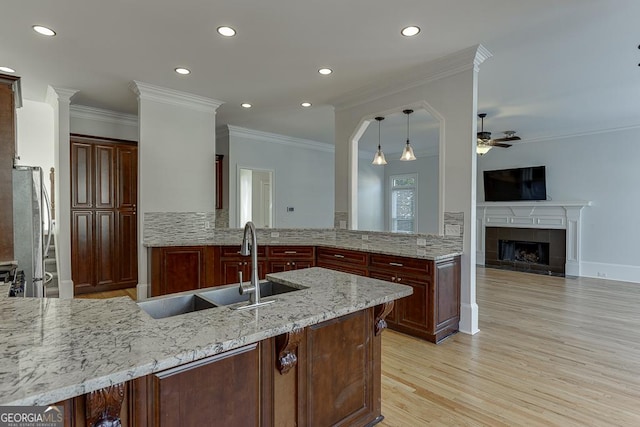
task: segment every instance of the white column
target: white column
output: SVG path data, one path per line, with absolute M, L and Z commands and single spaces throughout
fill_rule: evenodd
M 565 275 L 568 276 L 581 276 L 581 266 L 580 262 L 581 258 L 580 250 L 581 246 L 581 214 L 582 206 L 573 206 L 569 207 L 565 207 L 567 219 L 566 220 L 566 252 Z
M 70 132 L 70 101 L 77 91 L 72 89 L 49 87 L 47 91 L 46 101 L 52 106 L 54 114 L 54 162 L 56 173 L 55 187 L 56 203 L 55 209 L 56 217 L 56 232 L 55 237 L 59 291 L 60 298 L 74 298 L 74 287 L 71 274 L 71 220 L 70 216 L 71 194 Z

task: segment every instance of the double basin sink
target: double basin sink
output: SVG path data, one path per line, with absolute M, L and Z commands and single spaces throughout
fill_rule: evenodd
M 190 293 L 183 293 L 152 298 L 137 303 L 139 307 L 155 319 L 165 318 L 202 310 L 223 306 L 227 306 L 243 302 L 249 302 L 249 294 L 240 294 L 238 284 L 214 288 Z M 269 281 L 260 282 L 261 298 L 265 298 L 298 290 L 301 289 L 286 285 Z

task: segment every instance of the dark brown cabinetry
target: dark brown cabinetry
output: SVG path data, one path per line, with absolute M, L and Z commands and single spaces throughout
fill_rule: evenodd
M 269 246 L 267 249 L 267 256 L 268 260 L 267 267 L 267 272 L 271 273 L 308 268 L 315 266 L 315 248 L 312 246 Z
M 0 261 L 14 261 L 13 208 L 13 176 L 12 172 L 15 153 L 16 139 L 15 123 L 16 117 L 15 110 L 17 106 L 15 92 L 20 81 L 20 77 L 0 74 L 0 206 L 3 206 L 0 210 Z
M 370 308 L 200 360 L 60 402 L 65 408 L 65 426 L 83 427 L 119 418 L 123 425 L 158 427 L 204 426 L 359 426 L 372 425 L 381 420 L 381 331 L 377 326 L 384 317 L 386 306 Z
M 206 247 L 166 247 L 164 248 L 154 248 L 151 252 L 151 263 L 153 267 L 151 279 L 152 287 L 152 296 L 163 295 L 206 287 Z
M 247 281 L 251 279 L 252 266 L 251 257 L 240 255 L 240 246 L 223 246 L 220 248 L 219 271 L 219 275 L 216 281 L 215 285 L 238 283 L 240 279 L 240 273 L 242 271 L 243 281 Z M 264 246 L 258 248 L 258 273 L 259 279 L 264 279 L 266 275 L 266 252 Z
M 133 141 L 119 141 L 75 135 L 71 135 L 71 226 L 72 274 L 75 290 L 78 294 L 131 287 L 137 285 L 137 219 L 136 214 L 137 192 L 137 147 Z
M 317 252 L 317 266 L 354 274 L 365 276 L 368 276 L 368 270 L 369 254 L 364 252 L 334 248 L 322 247 L 318 247 Z
M 370 259 L 369 270 L 369 276 L 375 278 L 407 285 L 413 287 L 413 294 L 398 301 L 393 311 L 387 318 L 390 329 L 396 330 L 434 342 L 439 341 L 458 330 L 460 308 L 459 275 L 459 256 L 436 262 L 428 260 L 372 254 Z

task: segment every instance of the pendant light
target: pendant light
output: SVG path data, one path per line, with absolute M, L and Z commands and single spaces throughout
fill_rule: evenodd
M 485 154 L 490 151 L 492 147 L 489 143 L 491 138 L 491 132 L 484 132 L 483 121 L 487 114 L 485 113 L 479 113 L 478 116 L 481 120 L 481 131 L 477 133 L 477 143 L 476 150 L 477 154 L 481 156 Z
M 406 144 L 401 157 L 400 158 L 401 161 L 409 161 L 416 160 L 412 147 L 410 146 L 409 133 L 409 115 L 414 111 L 410 109 L 407 109 L 402 112 L 407 115 L 407 135 Z
M 384 120 L 384 117 L 375 117 L 375 120 L 378 121 L 379 129 L 379 138 L 378 149 L 376 153 L 372 162 L 372 164 L 377 165 L 386 165 L 387 163 L 384 154 L 381 149 L 380 136 L 380 131 L 381 121 Z

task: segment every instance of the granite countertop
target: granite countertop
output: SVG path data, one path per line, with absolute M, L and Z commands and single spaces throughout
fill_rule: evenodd
M 163 319 L 154 319 L 139 308 L 135 302 L 125 297 L 102 300 L 72 299 L 0 298 L 0 405 L 46 405 L 90 392 L 111 385 L 187 363 L 284 333 L 407 296 L 413 292 L 410 287 L 320 268 L 311 268 L 267 275 L 267 279 L 305 289 L 276 296 L 277 302 L 257 309 L 241 311 L 220 307 Z M 0 285 L 0 292 L 6 296 L 7 287 Z
M 311 239 L 302 241 L 272 241 L 268 242 L 261 239 L 261 245 L 268 246 L 312 246 L 353 250 L 379 254 L 437 261 L 455 256 L 462 255 L 462 252 L 451 248 L 436 246 L 401 245 L 387 244 L 342 242 L 333 242 L 320 239 L 316 240 Z M 239 246 L 243 238 L 208 239 L 198 240 L 174 238 L 145 244 L 146 247 L 201 246 Z

